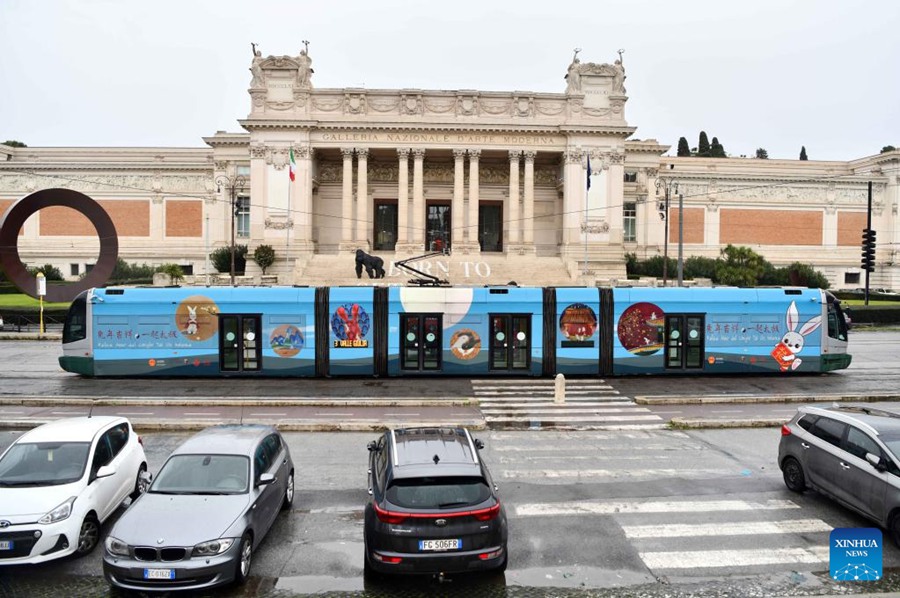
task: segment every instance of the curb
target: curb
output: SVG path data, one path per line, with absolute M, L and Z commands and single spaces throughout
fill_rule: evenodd
M 318 420 L 294 420 L 290 421 L 270 420 L 253 420 L 253 422 L 273 425 L 283 432 L 378 432 L 394 428 L 423 427 L 446 427 L 448 422 L 390 421 L 331 422 Z M 130 419 L 133 429 L 139 433 L 162 432 L 179 432 L 198 431 L 211 426 L 221 424 L 238 424 L 239 420 L 180 420 L 143 422 L 140 420 Z M 51 418 L 45 419 L 13 420 L 0 420 L 0 430 L 29 430 L 39 425 L 55 420 Z M 484 419 L 453 422 L 471 430 L 483 430 L 487 429 Z
M 696 397 L 698 396 L 674 396 L 668 395 L 634 396 L 634 402 L 643 405 L 711 404 L 742 403 L 801 403 L 824 402 L 863 402 L 900 401 L 900 395 L 892 393 L 884 394 L 860 395 L 777 395 L 769 397 L 746 395 L 725 395 Z
M 675 417 L 670 420 L 669 427 L 673 429 L 717 429 L 750 428 L 778 427 L 790 421 L 791 417 L 781 418 L 765 418 L 731 419 L 727 420 L 723 419 L 687 417 Z
M 0 405 L 43 406 L 130 406 L 212 407 L 349 407 L 478 407 L 478 401 L 474 399 L 447 398 L 427 399 L 386 399 L 376 398 L 354 399 L 225 399 L 221 397 L 209 397 L 185 399 L 178 399 L 125 397 L 117 398 L 61 397 L 50 398 L 31 396 L 0 397 Z

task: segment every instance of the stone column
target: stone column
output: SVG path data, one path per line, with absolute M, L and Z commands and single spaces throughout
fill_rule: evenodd
M 465 245 L 465 235 L 464 188 L 464 161 L 467 150 L 461 149 L 453 149 L 454 163 L 454 186 L 451 210 L 452 229 L 451 232 L 451 247 L 461 247 Z
M 623 220 L 624 192 L 624 165 L 625 157 L 624 153 L 615 152 L 610 155 L 608 161 L 607 213 L 609 226 L 609 244 L 621 246 L 624 242 L 624 224 Z
M 353 249 L 352 236 L 353 201 L 352 186 L 352 182 L 353 174 L 352 170 L 353 148 L 341 148 L 341 152 L 343 159 L 342 188 L 341 233 L 340 250 L 349 249 Z
M 398 234 L 397 241 L 397 245 L 409 243 L 408 206 L 409 198 L 408 191 L 409 176 L 408 167 L 408 157 L 410 152 L 410 148 L 398 148 L 397 151 L 399 159 L 397 228 Z
M 413 183 L 413 213 L 410 219 L 413 224 L 413 229 L 409 239 L 417 245 L 419 251 L 424 247 L 425 209 L 424 192 L 423 173 L 425 149 L 417 148 L 412 150 L 414 158 Z
M 480 246 L 478 233 L 479 225 L 478 219 L 479 215 L 479 160 L 481 149 L 468 149 L 470 167 L 469 180 L 469 204 L 467 228 L 468 236 L 468 242 L 475 251 L 480 251 Z
M 310 147 L 301 148 L 300 159 L 298 163 L 298 179 L 300 183 L 298 197 L 300 197 L 298 218 L 300 222 L 299 236 L 302 244 L 302 249 L 310 253 L 314 252 L 313 233 L 313 182 L 314 148 Z
M 513 245 L 519 243 L 519 232 L 521 225 L 521 221 L 519 217 L 519 166 L 522 154 L 521 150 L 511 150 L 509 153 L 509 190 L 508 205 L 506 213 L 506 219 L 508 223 L 508 230 L 506 242 L 504 243 L 508 252 L 515 249 Z
M 367 164 L 367 159 L 369 150 L 365 148 L 356 149 L 358 161 L 357 188 L 356 215 L 356 242 L 358 246 L 366 251 L 369 251 L 368 233 L 371 229 L 369 217 L 369 203 L 367 179 L 368 179 Z
M 580 224 L 584 217 L 584 210 L 586 198 L 586 178 L 584 153 L 576 148 L 565 152 L 563 211 L 562 254 L 566 255 L 575 249 L 574 245 L 581 240 Z
M 537 152 L 525 150 L 524 155 L 525 164 L 524 169 L 523 234 L 523 241 L 529 250 L 533 249 L 534 243 L 534 163 Z
M 290 193 L 291 199 L 290 213 L 288 215 L 289 247 L 292 256 L 295 252 L 304 253 L 313 253 L 312 234 L 312 161 L 314 150 L 308 145 L 294 146 L 294 153 L 296 164 L 295 180 L 290 183 L 291 187 Z M 251 179 L 256 175 L 251 174 Z M 253 168 L 251 164 L 251 173 Z

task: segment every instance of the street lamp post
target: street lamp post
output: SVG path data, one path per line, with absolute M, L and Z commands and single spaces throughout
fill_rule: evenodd
M 236 208 L 236 195 L 238 190 L 244 188 L 246 184 L 246 180 L 242 175 L 232 176 L 223 175 L 216 177 L 215 181 L 217 185 L 217 192 L 221 193 L 223 188 L 227 190 L 230 196 L 231 218 L 230 266 L 230 275 L 231 285 L 235 286 L 235 230 Z
M 678 182 L 670 177 L 658 177 L 656 183 L 657 195 L 662 190 L 664 194 L 664 199 L 658 205 L 658 209 L 660 217 L 664 222 L 664 250 L 663 273 L 663 286 L 668 286 L 668 253 L 669 231 L 669 217 L 670 197 L 673 192 L 678 194 Z M 679 275 L 678 286 L 681 286 L 681 256 L 682 238 L 679 234 Z M 679 203 L 679 222 L 681 223 L 683 214 L 681 212 L 681 203 Z M 675 165 L 670 165 L 671 169 Z

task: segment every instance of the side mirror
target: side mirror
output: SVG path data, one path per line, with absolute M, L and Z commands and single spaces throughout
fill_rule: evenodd
M 865 459 L 878 471 L 881 472 L 886 471 L 887 468 L 882 458 L 871 453 L 866 453 Z
M 367 447 L 368 451 L 373 452 L 377 450 L 377 446 L 376 441 L 370 441 L 367 445 Z
M 256 486 L 265 486 L 273 483 L 277 480 L 274 474 L 266 473 L 261 474 Z
M 484 443 L 481 439 L 476 439 L 475 438 L 474 443 L 477 449 L 481 450 L 484 449 Z
M 115 475 L 116 471 L 114 467 L 110 465 L 106 465 L 99 468 L 97 472 L 94 477 L 96 479 L 109 477 Z

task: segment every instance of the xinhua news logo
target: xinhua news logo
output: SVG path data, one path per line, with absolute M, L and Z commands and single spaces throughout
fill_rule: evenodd
M 835 528 L 830 535 L 830 573 L 833 580 L 846 581 L 875 581 L 882 578 L 882 533 L 880 529 L 874 528 Z

